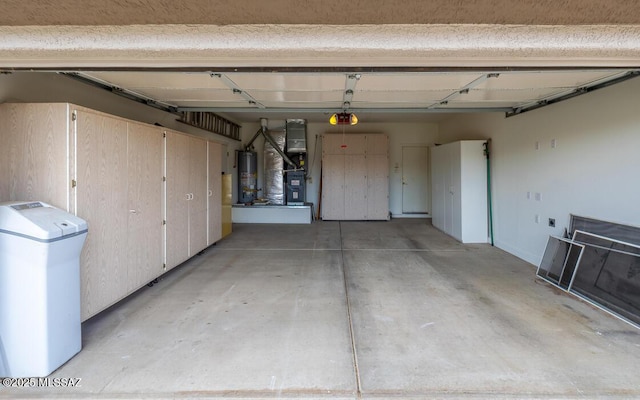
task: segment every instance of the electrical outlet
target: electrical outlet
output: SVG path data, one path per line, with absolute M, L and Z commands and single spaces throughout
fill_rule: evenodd
M 539 223 L 540 221 L 540 217 L 537 213 L 534 218 L 535 222 L 535 223 Z
M 535 150 L 539 150 L 540 149 L 540 145 L 539 141 L 536 141 L 535 144 Z
M 307 179 L 308 183 L 310 184 L 314 183 L 313 182 L 312 176 L 308 176 Z
M 537 201 L 541 201 L 541 193 L 536 192 L 535 195 L 535 200 Z
M 557 145 L 556 139 L 552 139 L 551 142 L 551 148 L 556 148 L 556 143 Z
M 549 227 L 555 227 L 555 220 L 554 218 L 550 218 L 549 217 L 548 222 Z
M 531 193 L 532 192 L 528 191 L 526 193 L 526 199 L 529 200 L 531 199 Z

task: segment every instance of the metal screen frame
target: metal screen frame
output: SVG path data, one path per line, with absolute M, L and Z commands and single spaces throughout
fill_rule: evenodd
M 628 297 L 625 300 L 624 291 L 622 294 L 607 292 L 605 287 L 599 287 L 597 282 L 599 278 L 593 283 L 595 290 L 591 292 L 583 287 L 579 289 L 573 287 L 573 282 L 569 292 L 574 295 L 586 301 L 600 309 L 640 329 L 640 315 L 637 311 L 640 307 L 634 305 Z M 640 245 L 635 244 L 585 231 L 576 230 L 573 236 L 575 241 L 589 247 L 640 259 Z M 587 242 L 587 241 L 576 238 L 581 236 L 592 237 L 601 241 L 605 241 L 629 247 L 638 252 L 632 252 Z M 579 270 L 575 269 L 574 280 L 576 279 Z M 605 260 L 601 268 L 605 268 L 606 262 Z M 623 305 L 626 303 L 631 308 L 627 308 Z
M 577 243 L 570 239 L 553 236 L 549 236 L 549 238 L 545 252 L 536 273 L 537 276 L 544 280 L 565 291 L 569 292 L 573 283 L 574 278 L 582 257 L 584 251 L 585 245 Z M 543 264 L 547 258 L 547 251 L 550 247 L 549 245 L 552 241 L 568 243 L 569 247 L 564 258 L 558 279 L 556 282 L 549 275 L 551 268 L 544 270 L 543 268 Z M 573 246 L 578 247 L 580 250 L 571 275 L 571 280 L 570 278 L 569 283 L 566 288 L 562 284 L 567 265 L 571 255 Z M 541 274 L 541 271 L 546 271 L 546 274 Z M 557 248 L 554 253 L 557 253 Z

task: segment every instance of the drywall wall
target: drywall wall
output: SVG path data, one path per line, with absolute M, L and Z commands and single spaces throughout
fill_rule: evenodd
M 225 173 L 234 173 L 234 160 L 235 150 L 240 147 L 240 142 L 177 122 L 175 114 L 162 111 L 127 99 L 109 92 L 58 74 L 52 73 L 13 72 L 13 73 L 0 75 L 0 103 L 11 102 L 68 102 L 121 117 L 151 124 L 158 124 L 168 128 L 198 136 L 223 144 L 222 170 Z M 237 195 L 234 191 L 234 203 Z
M 402 217 L 402 146 L 428 146 L 435 143 L 438 133 L 438 125 L 434 123 L 361 123 L 357 125 L 345 127 L 344 134 L 359 133 L 383 133 L 389 135 L 389 164 L 390 180 L 389 184 L 390 198 L 390 211 L 394 217 Z M 307 148 L 308 156 L 307 163 L 310 179 L 307 183 L 307 201 L 318 205 L 319 188 L 321 173 L 321 163 L 322 153 L 320 136 L 325 133 L 342 133 L 342 127 L 332 126 L 328 123 L 307 123 Z M 258 154 L 258 187 L 263 188 L 262 171 L 264 162 L 262 156 L 264 141 L 263 137 L 258 137 L 253 144 Z M 242 142 L 245 146 L 261 125 L 257 124 L 243 124 Z M 268 120 L 268 129 L 273 130 L 284 129 L 285 121 L 281 120 Z M 425 171 L 425 180 L 429 177 L 428 171 Z
M 542 256 L 549 234 L 562 235 L 571 213 L 640 226 L 640 187 L 636 183 L 640 170 L 640 116 L 638 105 L 638 94 L 640 90 L 640 78 L 626 82 L 511 118 L 505 118 L 504 114 L 491 114 L 461 115 L 440 124 L 439 140 L 445 142 L 461 139 L 492 138 L 492 182 L 495 243 L 499 247 L 525 260 L 537 265 Z M 555 228 L 548 225 L 549 217 L 555 219 Z

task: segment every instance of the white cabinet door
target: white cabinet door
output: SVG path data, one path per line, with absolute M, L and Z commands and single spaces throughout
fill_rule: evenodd
M 163 141 L 162 130 L 157 127 L 138 123 L 128 123 L 128 230 L 127 239 L 129 246 L 128 292 L 133 292 L 163 273 L 163 232 L 162 228 L 163 214 L 162 206 L 163 188 Z
M 171 131 L 166 131 L 166 229 L 165 240 L 167 269 L 173 268 L 204 249 L 207 245 L 208 226 L 207 215 L 208 198 L 207 167 L 207 142 L 203 139 L 186 135 Z
M 213 142 L 208 142 L 208 237 L 207 244 L 210 245 L 218 241 L 222 238 L 222 197 L 221 193 L 222 177 L 222 148 L 221 144 Z
M 383 134 L 369 134 L 365 136 L 366 145 L 365 146 L 367 155 L 388 155 L 388 136 Z
M 188 203 L 189 211 L 189 255 L 192 256 L 207 247 L 207 236 L 208 232 L 207 213 L 208 195 L 207 172 L 207 142 L 203 139 L 193 137 L 189 137 L 189 174 L 187 178 L 189 185 L 189 192 L 191 198 Z
M 109 306 L 127 295 L 128 285 L 129 245 L 127 237 L 128 229 L 128 190 L 127 121 L 84 110 L 77 110 L 75 139 L 76 145 L 76 175 L 76 214 L 87 221 L 89 231 L 81 255 L 81 282 L 82 316 L 83 320 Z
M 0 104 L 0 202 L 9 201 L 40 200 L 59 208 L 72 212 L 69 202 L 69 182 L 67 154 L 68 148 L 68 135 L 74 133 L 67 130 L 71 117 L 68 104 L 8 104 Z
M 363 220 L 367 219 L 367 161 L 364 155 L 356 154 L 352 155 L 344 155 L 344 166 L 345 175 L 344 186 L 344 200 L 343 204 L 344 210 L 344 220 Z
M 322 173 L 322 201 L 321 205 L 322 217 L 325 220 L 343 220 L 345 211 L 344 202 L 345 166 L 345 160 L 344 155 L 338 154 L 326 154 L 323 156 Z
M 447 216 L 450 218 L 450 227 L 449 231 L 452 236 L 460 241 L 463 241 L 462 234 L 462 227 L 463 223 L 461 209 L 462 211 L 461 194 L 462 190 L 461 149 L 460 142 L 458 142 L 454 145 L 450 146 L 449 150 L 450 172 L 450 209 Z
M 483 243 L 487 241 L 487 236 L 486 161 L 483 154 L 483 140 L 472 140 L 452 143 L 431 148 L 432 186 L 432 222 L 434 226 L 464 243 Z
M 385 220 L 389 218 L 389 166 L 389 162 L 387 154 L 377 155 L 366 155 L 367 163 L 367 219 L 372 220 Z
M 189 148 L 190 141 L 188 136 L 170 131 L 166 131 L 166 208 L 166 225 L 165 236 L 166 258 L 166 268 L 171 269 L 189 258 L 189 203 L 190 197 L 188 176 L 190 171 Z
M 484 141 L 473 140 L 471 141 L 463 141 L 461 149 L 461 175 L 462 179 L 461 184 L 461 218 L 464 223 L 462 226 L 462 237 L 464 242 L 475 243 L 487 243 L 489 234 L 488 229 L 487 168 L 486 157 L 484 151 Z
M 446 195 L 445 186 L 445 159 L 443 150 L 438 147 L 432 147 L 430 151 L 431 169 L 432 217 L 432 225 L 437 228 L 444 231 L 444 219 Z

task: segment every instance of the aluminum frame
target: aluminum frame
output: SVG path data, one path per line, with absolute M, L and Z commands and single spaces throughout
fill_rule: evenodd
M 547 248 L 551 240 L 562 242 L 581 247 L 580 254 L 576 262 L 576 266 L 574 270 L 569 284 L 566 289 L 561 286 L 562 279 L 571 250 L 568 250 L 564 260 L 562 270 L 557 283 L 551 279 L 540 274 L 542 263 L 545 259 L 544 255 L 536 272 L 536 276 L 558 288 L 586 302 L 616 318 L 640 330 L 640 324 L 630 319 L 601 303 L 573 289 L 573 285 L 580 266 L 585 247 L 591 247 L 598 248 L 613 252 L 632 256 L 640 258 L 640 254 L 632 253 L 624 251 L 593 244 L 576 241 L 572 239 L 558 237 L 550 235 Z M 630 246 L 640 250 L 640 246 L 632 244 L 626 242 L 587 232 L 576 230 L 576 233 L 584 234 L 588 236 L 596 237 L 599 239 L 608 240 L 617 243 Z
M 603 250 L 614 253 L 640 258 L 640 245 L 635 244 L 593 233 L 580 230 L 575 230 L 572 239 L 573 242 L 579 243 L 585 246 Z M 599 297 L 598 293 L 590 293 L 585 290 L 585 294 L 574 288 L 574 282 L 578 274 L 578 268 L 575 269 L 570 286 L 567 291 L 571 294 L 579 298 L 617 318 L 639 329 L 640 329 L 640 324 L 624 315 L 623 312 L 625 312 L 630 315 L 635 315 L 634 311 L 629 311 L 617 304 L 615 300 L 603 298 L 601 298 L 602 302 L 597 301 Z M 575 237 L 578 236 L 586 236 L 637 249 L 637 253 L 622 250 L 587 242 Z M 618 297 L 614 294 L 610 294 L 615 299 L 624 302 L 624 299 Z M 622 311 L 616 311 L 615 307 Z M 599 290 L 603 290 L 601 287 Z
M 585 244 L 577 243 L 570 239 L 550 235 L 547 245 L 547 249 L 551 240 L 568 243 L 570 247 L 565 255 L 561 271 L 557 283 L 548 277 L 548 270 L 547 273 L 547 277 L 539 273 L 542 269 L 542 263 L 545 259 L 544 255 L 536 272 L 536 276 L 537 276 L 544 280 L 565 291 L 569 292 L 573 283 L 577 271 L 584 252 Z M 572 245 L 580 248 L 580 251 L 568 286 L 565 289 L 562 285 L 563 278 L 571 252 Z

